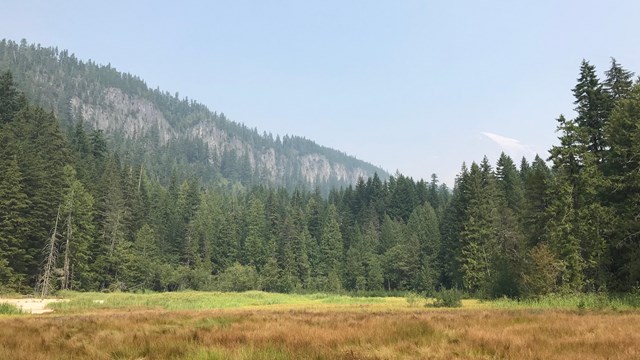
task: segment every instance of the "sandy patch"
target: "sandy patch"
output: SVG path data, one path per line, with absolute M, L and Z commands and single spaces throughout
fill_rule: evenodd
M 10 299 L 6 299 L 0 298 L 0 303 L 7 303 L 11 304 L 15 306 L 22 311 L 26 313 L 35 314 L 43 314 L 53 312 L 53 309 L 46 308 L 47 305 L 51 303 L 69 301 L 68 299 Z

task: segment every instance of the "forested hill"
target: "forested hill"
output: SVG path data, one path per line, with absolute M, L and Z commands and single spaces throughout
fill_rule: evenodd
M 11 71 L 17 85 L 36 105 L 53 110 L 63 129 L 70 130 L 81 121 L 86 128 L 103 130 L 112 148 L 122 157 L 134 163 L 143 164 L 149 174 L 166 184 L 173 172 L 196 176 L 206 184 L 243 185 L 248 188 L 256 183 L 292 189 L 298 186 L 309 188 L 319 187 L 325 194 L 332 188 L 355 184 L 359 177 L 367 178 L 376 173 L 384 180 L 389 175 L 382 169 L 333 149 L 321 146 L 305 138 L 293 136 L 276 137 L 228 120 L 223 113 L 218 113 L 195 101 L 157 89 L 151 89 L 137 76 L 119 72 L 109 65 L 103 66 L 90 61 L 84 62 L 66 50 L 27 44 L 24 39 L 20 44 L 3 39 L 0 43 L 0 72 Z
M 640 80 L 613 60 L 601 81 L 594 66 L 583 61 L 574 91 L 576 117 L 558 116 L 558 145 L 550 148 L 550 165 L 539 157 L 517 163 L 504 153 L 494 165 L 485 157 L 482 162 L 463 165 L 452 192 L 434 178 L 429 183 L 397 174 L 384 181 L 377 176 L 358 180 L 356 185 L 333 190 L 324 198 L 319 191 L 254 186 L 239 192 L 205 184 L 199 176 L 180 177 L 174 171 L 166 184 L 158 180 L 147 163 L 137 162 L 123 150 L 110 147 L 103 133 L 76 125 L 65 134 L 54 114 L 15 87 L 11 72 L 0 73 L 0 291 L 32 292 L 34 286 L 44 293 L 61 289 L 90 290 L 175 290 L 188 288 L 204 290 L 331 291 L 373 291 L 390 290 L 430 292 L 443 288 L 458 288 L 476 297 L 536 297 L 554 293 L 603 292 L 639 292 L 640 285 Z M 130 146 L 126 138 L 115 145 Z

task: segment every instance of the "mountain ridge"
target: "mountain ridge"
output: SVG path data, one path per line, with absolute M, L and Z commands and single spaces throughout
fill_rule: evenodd
M 90 60 L 82 61 L 66 50 L 29 44 L 24 39 L 19 44 L 7 39 L 0 41 L 0 71 L 12 71 L 21 90 L 40 105 L 55 112 L 63 128 L 70 129 L 80 121 L 88 127 L 104 131 L 122 154 L 127 154 L 132 160 L 151 164 L 150 168 L 161 178 L 166 179 L 172 171 L 186 172 L 203 178 L 204 182 L 218 183 L 227 181 L 247 185 L 264 184 L 289 188 L 304 186 L 308 188 L 319 187 L 325 194 L 332 188 L 355 184 L 359 178 L 367 178 L 376 173 L 383 179 L 390 175 L 385 170 L 337 150 L 320 145 L 303 137 L 286 135 L 282 137 L 264 133 L 227 119 L 224 114 L 211 111 L 207 106 L 187 98 L 182 99 L 158 88 L 152 90 L 137 76 L 120 72 L 109 65 L 99 65 Z

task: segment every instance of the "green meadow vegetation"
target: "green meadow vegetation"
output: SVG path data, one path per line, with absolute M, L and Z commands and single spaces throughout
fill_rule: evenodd
M 293 307 L 302 306 L 317 307 L 343 305 L 366 305 L 379 304 L 396 305 L 404 303 L 404 299 L 395 297 L 367 297 L 320 293 L 312 294 L 290 294 L 270 293 L 259 291 L 235 292 L 204 292 L 192 291 L 161 293 L 148 292 L 144 293 L 127 293 L 123 292 L 109 293 L 61 291 L 57 296 L 70 300 L 49 305 L 58 312 L 79 312 L 91 309 L 146 309 L 179 310 L 197 310 L 220 309 L 251 307 L 263 307 L 277 305 Z
M 395 310 L 430 308 L 450 308 L 492 310 L 518 309 L 575 310 L 609 310 L 632 311 L 640 309 L 640 293 L 634 293 L 615 295 L 604 293 L 552 294 L 536 298 L 516 299 L 505 298 L 485 300 L 463 298 L 463 293 L 455 290 L 443 290 L 432 297 L 413 292 L 409 292 L 395 296 L 364 296 L 356 294 L 331 294 L 327 293 L 295 294 L 272 293 L 260 291 L 232 292 L 207 292 L 191 291 L 162 293 L 150 292 L 132 293 L 120 292 L 110 293 L 59 291 L 56 296 L 70 301 L 48 304 L 57 313 L 78 313 L 91 310 L 164 310 L 171 311 L 258 308 L 265 309 L 274 308 L 279 309 L 286 308 L 351 309 L 355 308 L 375 310 Z M 0 314 L 3 306 L 7 304 L 0 304 Z
M 23 313 L 18 309 L 18 308 L 13 305 L 6 303 L 0 303 L 0 315 L 14 315 Z

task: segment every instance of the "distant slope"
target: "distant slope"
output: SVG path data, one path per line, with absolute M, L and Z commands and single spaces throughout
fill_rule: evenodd
M 87 127 L 104 130 L 119 153 L 133 161 L 143 162 L 150 173 L 164 181 L 174 172 L 200 177 L 205 183 L 283 186 L 291 189 L 297 186 L 318 187 L 325 192 L 331 188 L 355 183 L 359 177 L 370 177 L 376 172 L 384 179 L 389 175 L 382 169 L 333 149 L 327 148 L 301 137 L 285 136 L 281 139 L 228 120 L 223 113 L 212 112 L 205 106 L 194 101 L 173 96 L 158 89 L 152 90 L 137 76 L 119 72 L 110 66 L 97 65 L 91 61 L 83 62 L 67 51 L 27 44 L 24 39 L 20 44 L 6 39 L 0 42 L 0 71 L 10 70 L 22 90 L 38 104 L 55 112 L 63 127 L 70 130 L 81 119 Z

